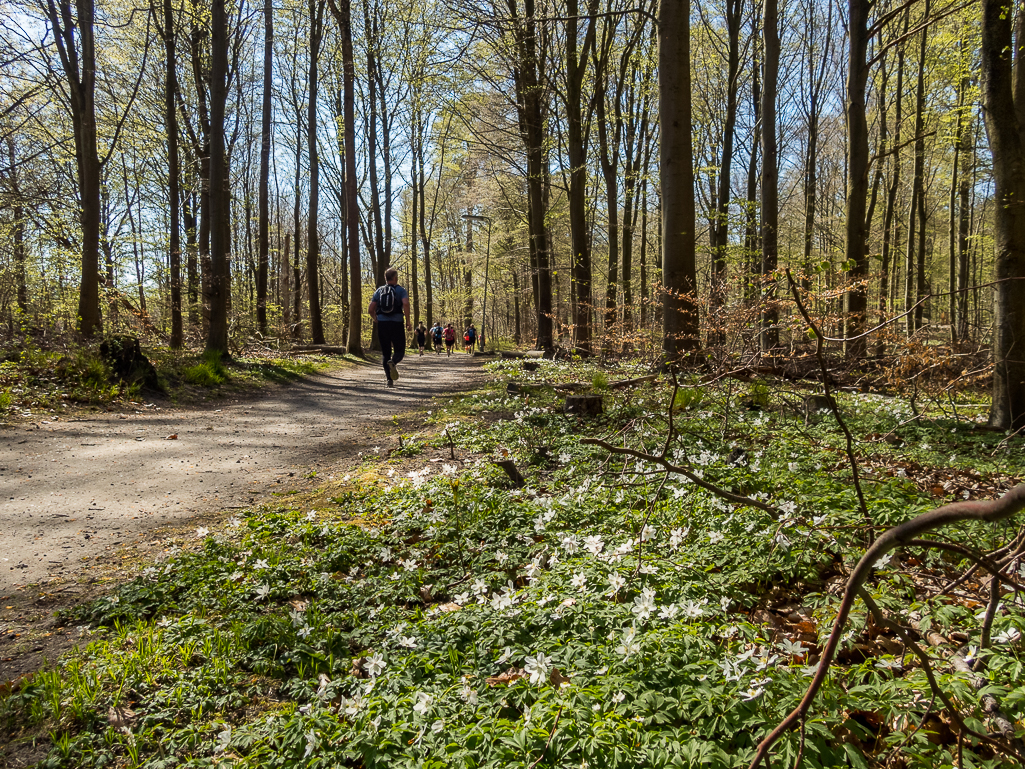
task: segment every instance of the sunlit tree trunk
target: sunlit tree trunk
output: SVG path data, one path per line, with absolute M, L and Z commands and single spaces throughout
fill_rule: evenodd
M 346 348 L 350 354 L 362 354 L 361 325 L 363 315 L 362 300 L 362 286 L 359 243 L 359 220 L 356 179 L 354 85 L 354 62 L 351 20 L 351 0 L 329 0 L 331 9 L 340 30 L 342 41 L 343 73 L 343 130 L 345 138 L 345 196 L 348 262 L 350 269 L 350 307 L 348 333 Z
M 869 66 L 866 60 L 869 38 L 868 19 L 871 8 L 871 0 L 849 0 L 849 50 L 846 92 L 846 108 L 848 143 L 848 161 L 845 254 L 849 267 L 848 277 L 852 284 L 847 296 L 845 332 L 847 337 L 858 337 L 865 328 L 868 295 L 867 290 L 868 267 L 866 214 L 869 185 L 869 138 L 866 111 L 866 90 Z M 863 337 L 847 343 L 845 351 L 848 358 L 855 360 L 863 358 L 866 351 L 866 341 Z
M 762 243 L 762 272 L 764 284 L 763 297 L 765 304 L 762 315 L 761 352 L 768 353 L 779 346 L 778 311 L 775 306 L 776 296 L 774 274 L 778 261 L 778 174 L 776 108 L 778 70 L 780 51 L 777 4 L 776 0 L 763 0 L 763 48 L 762 135 L 761 237 Z
M 323 18 L 326 0 L 309 0 L 310 24 L 309 66 L 308 75 L 308 106 L 307 127 L 309 170 L 309 202 L 307 248 L 307 278 L 311 339 L 314 344 L 324 344 L 325 340 L 320 302 L 319 267 L 320 254 L 319 223 L 319 156 L 317 144 L 317 128 L 318 124 L 317 109 L 319 88 L 318 73 L 318 63 L 320 47 L 323 35 Z
M 661 0 L 658 11 L 659 108 L 661 132 L 660 172 L 663 232 L 662 245 L 663 293 L 662 297 L 664 339 L 663 350 L 665 365 L 676 365 L 685 353 L 698 351 L 700 345 L 698 305 L 696 301 L 695 226 L 695 202 L 692 145 L 692 111 L 690 45 L 690 0 Z
M 100 332 L 102 323 L 99 299 L 99 271 L 101 162 L 98 155 L 95 107 L 96 54 L 94 30 L 95 11 L 93 0 L 76 0 L 73 14 L 71 0 L 59 0 L 59 9 L 54 0 L 47 0 L 47 14 L 65 77 L 72 120 L 81 210 L 82 242 L 82 272 L 78 302 L 79 331 L 88 338 Z
M 208 291 L 209 326 L 205 350 L 224 356 L 228 356 L 228 294 L 230 287 L 228 268 L 230 252 L 230 174 L 225 142 L 225 113 L 228 90 L 228 38 L 225 0 L 212 0 L 211 5 L 210 149 L 210 206 L 211 272 Z
M 1004 0 L 982 0 L 982 93 L 983 113 L 993 160 L 994 195 L 993 232 L 995 255 L 995 333 L 993 343 L 994 369 L 989 423 L 992 427 L 1017 430 L 1025 427 L 1025 147 L 1022 140 L 1023 125 L 1013 89 L 1013 72 L 1020 72 L 1025 63 L 1020 40 L 1014 47 L 1012 36 L 1012 16 Z
M 258 256 L 256 290 L 257 325 L 261 334 L 265 336 L 268 332 L 266 306 L 268 298 L 269 256 L 269 179 L 271 142 L 273 73 L 273 0 L 264 0 L 263 91 L 262 95 L 261 140 L 258 200 Z

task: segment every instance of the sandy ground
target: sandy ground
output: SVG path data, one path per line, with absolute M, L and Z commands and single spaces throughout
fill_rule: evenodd
M 47 596 L 86 597 L 91 571 L 112 553 L 131 545 L 160 551 L 159 532 L 217 512 L 248 506 L 272 494 L 311 487 L 384 441 L 395 426 L 392 417 L 420 406 L 432 395 L 467 387 L 480 377 L 480 363 L 463 354 L 409 356 L 399 365 L 400 377 L 395 388 L 387 389 L 380 364 L 349 366 L 251 396 L 223 400 L 204 408 L 180 408 L 159 400 L 130 410 L 40 421 L 0 427 L 0 683 L 6 680 L 4 638 L 24 629 L 26 598 L 45 605 Z

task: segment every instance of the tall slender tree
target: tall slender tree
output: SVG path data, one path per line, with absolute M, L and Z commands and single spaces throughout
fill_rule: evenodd
M 229 355 L 228 336 L 228 296 L 230 289 L 229 271 L 231 198 L 229 164 L 226 142 L 226 106 L 229 89 L 228 54 L 229 43 L 225 0 L 211 0 L 210 135 L 210 278 L 207 285 L 207 306 L 209 310 L 209 324 L 205 350 L 225 357 Z
M 663 350 L 665 365 L 676 366 L 684 354 L 700 349 L 698 305 L 697 301 L 694 178 L 692 148 L 692 113 L 690 39 L 690 0 L 661 0 L 658 11 L 659 108 L 661 138 L 660 169 L 663 225 L 662 252 L 663 285 L 662 300 L 664 340 Z
M 761 226 L 763 294 L 765 303 L 762 313 L 761 349 L 764 354 L 770 352 L 779 346 L 778 313 L 775 303 L 775 284 L 774 275 L 778 261 L 779 202 L 778 197 L 779 172 L 778 168 L 777 113 L 778 72 L 780 53 L 778 8 L 777 0 L 763 0 L 763 86 L 761 107 L 762 125 L 762 140 Z
M 101 162 L 98 152 L 95 95 L 97 66 L 96 62 L 95 11 L 93 0 L 76 0 L 73 13 L 71 0 L 59 0 L 59 8 L 55 0 L 47 0 L 47 15 L 67 85 L 66 93 L 72 119 L 81 211 L 82 245 L 82 270 L 78 304 L 79 330 L 86 338 L 101 331 L 102 322 L 99 299 L 99 257 L 101 210 Z
M 308 83 L 308 107 L 307 126 L 309 173 L 309 201 L 307 247 L 307 287 L 309 302 L 311 337 L 314 344 L 324 344 L 325 340 L 321 310 L 320 289 L 319 187 L 320 175 L 317 141 L 319 80 L 318 75 L 318 62 L 323 33 L 323 22 L 326 0 L 309 0 L 310 32 Z
M 1025 50 L 1020 39 L 1015 43 L 1011 24 L 1021 24 L 1025 10 L 1019 5 L 1010 13 L 1005 0 L 982 0 L 982 35 L 981 60 L 983 114 L 992 154 L 996 204 L 993 215 L 993 232 L 995 252 L 995 333 L 993 343 L 994 369 L 989 423 L 992 427 L 1017 430 L 1025 428 L 1025 145 L 1022 138 L 1025 128 L 1024 111 L 1025 84 L 1019 91 L 1020 78 L 1025 78 Z
M 264 33 L 260 163 L 258 187 L 258 256 L 256 282 L 256 301 L 257 325 L 261 334 L 267 335 L 267 310 L 270 242 L 269 235 L 270 224 L 269 193 L 270 159 L 272 139 L 271 131 L 272 123 L 274 12 L 273 0 L 264 0 Z

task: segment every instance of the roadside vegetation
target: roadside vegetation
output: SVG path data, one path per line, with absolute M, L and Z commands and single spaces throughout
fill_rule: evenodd
M 43 767 L 417 767 L 748 766 L 760 740 L 796 706 L 815 673 L 850 571 L 880 532 L 948 502 L 997 497 L 1025 476 L 1020 440 L 981 428 L 989 405 L 973 393 L 909 400 L 859 392 L 837 392 L 836 403 L 852 436 L 863 505 L 854 486 L 847 438 L 832 413 L 805 407 L 802 393 L 778 380 L 644 379 L 644 372 L 548 361 L 530 367 L 508 361 L 489 364 L 494 376 L 487 388 L 431 405 L 430 432 L 383 439 L 322 501 L 240 511 L 219 528 L 203 529 L 108 596 L 66 614 L 82 635 L 82 646 L 51 667 L 8 685 L 0 696 L 0 738 L 11 756 L 33 754 Z M 1025 579 L 1022 528 L 1010 525 L 954 524 L 929 535 L 950 548 L 908 546 L 878 559 L 865 590 L 888 622 L 884 624 L 856 604 L 825 682 L 801 728 L 787 734 L 772 748 L 772 765 L 841 767 L 1000 767 L 1018 765 L 1025 705 L 1021 658 L 1025 613 L 1019 592 L 993 581 L 978 554 L 1012 583 Z M 586 419 L 562 413 L 566 392 L 602 394 L 604 414 Z M 1009 740 L 994 731 L 1010 723 Z
M 188 403 L 211 396 L 252 390 L 268 383 L 282 383 L 311 374 L 338 360 L 314 353 L 283 355 L 271 349 L 251 346 L 229 360 L 194 350 L 173 351 L 164 346 L 145 348 L 146 360 L 152 364 L 155 379 L 147 383 L 142 371 L 119 373 L 109 357 L 101 351 L 102 340 L 83 345 L 77 342 L 50 341 L 42 342 L 27 336 L 20 340 L 0 346 L 0 421 L 40 413 L 58 413 L 85 408 L 110 408 L 159 395 L 178 403 Z

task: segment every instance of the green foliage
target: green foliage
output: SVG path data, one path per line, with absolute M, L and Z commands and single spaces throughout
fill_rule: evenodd
M 592 386 L 595 391 L 604 391 L 608 389 L 609 383 L 608 375 L 602 371 L 597 371 L 592 376 L 592 381 L 591 379 Z
M 684 411 L 700 407 L 705 395 L 704 388 L 695 386 L 691 387 L 684 387 L 678 390 L 672 407 L 676 410 Z
M 110 369 L 99 353 L 96 344 L 48 349 L 40 347 L 32 337 L 28 337 L 11 348 L 0 350 L 0 412 L 14 407 L 44 409 L 57 409 L 68 403 L 103 403 L 120 393 L 121 388 L 110 381 Z
M 184 380 L 188 383 L 206 387 L 213 387 L 224 383 L 230 377 L 220 354 L 208 351 L 203 354 L 201 362 L 184 370 L 183 375 Z
M 526 399 L 494 386 L 432 406 L 431 420 L 445 427 L 445 437 L 403 440 L 406 460 L 432 449 L 480 455 L 463 468 L 432 462 L 379 486 L 376 472 L 344 478 L 329 503 L 247 510 L 219 532 L 197 531 L 197 548 L 173 552 L 110 596 L 84 606 L 64 619 L 84 627 L 92 642 L 0 702 L 0 722 L 53 735 L 45 766 L 213 766 L 230 758 L 239 766 L 660 766 L 745 767 L 759 739 L 796 704 L 808 684 L 812 656 L 836 613 L 835 574 L 862 554 L 866 535 L 834 429 L 792 430 L 792 416 L 738 409 L 731 394 L 706 386 L 668 449 L 672 461 L 692 468 L 706 481 L 772 504 L 778 514 L 724 500 L 648 461 L 617 458 L 580 442 L 581 422 L 560 413 L 556 393 L 540 388 Z M 918 726 L 932 694 L 912 655 L 870 651 L 877 633 L 860 607 L 802 736 L 788 735 L 777 747 L 773 762 L 792 766 L 800 750 L 808 766 L 869 766 L 894 749 L 908 768 L 954 765 L 959 747 Z M 661 382 L 610 394 L 606 414 L 587 423 L 587 433 L 610 432 L 637 451 L 663 451 L 671 386 Z M 868 590 L 887 611 L 915 611 L 926 627 L 978 636 L 979 610 L 959 597 L 923 600 L 919 586 L 894 564 L 879 564 Z M 992 630 L 1001 640 L 986 656 L 988 674 L 1012 720 L 1025 716 L 1016 633 L 1025 630 L 1023 608 L 1008 599 Z M 871 519 L 890 526 L 936 504 L 930 492 L 882 458 L 891 474 L 865 486 Z M 853 395 L 842 404 L 855 430 L 901 429 L 906 404 Z M 535 373 L 502 361 L 491 368 L 529 382 L 587 381 L 595 374 L 548 361 Z M 1016 531 L 962 525 L 939 535 L 996 546 L 1015 538 Z M 938 422 L 919 422 L 933 448 L 952 441 L 968 456 L 967 437 Z M 510 490 L 507 478 L 485 460 L 510 457 L 528 476 L 527 488 Z M 922 564 L 935 581 L 962 566 L 955 557 L 935 555 Z M 942 684 L 969 710 L 974 696 L 965 680 L 944 674 Z M 987 755 L 967 740 L 960 748 L 965 765 L 987 766 Z M 117 706 L 133 711 L 126 733 L 110 728 L 109 713 Z
M 755 382 L 750 385 L 748 391 L 748 400 L 750 404 L 762 409 L 768 409 L 770 402 L 770 392 L 768 386 L 761 382 Z

